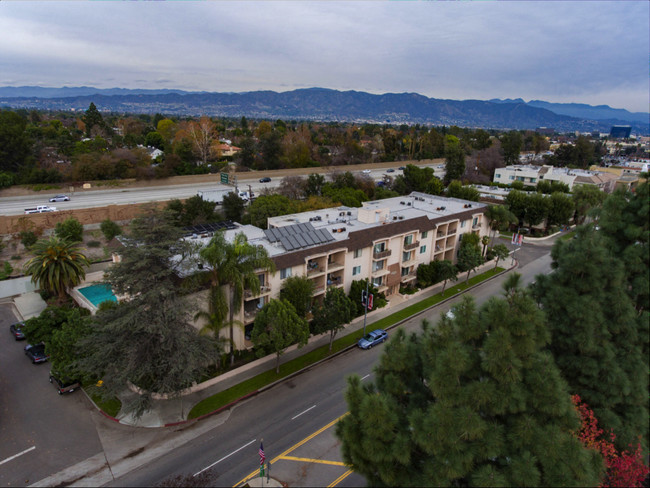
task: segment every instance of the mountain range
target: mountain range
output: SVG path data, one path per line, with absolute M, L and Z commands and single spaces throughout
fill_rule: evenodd
M 623 109 L 615 109 L 606 105 L 594 106 L 583 104 L 563 104 L 534 100 L 527 102 L 521 99 L 463 100 L 450 100 L 430 98 L 416 93 L 389 93 L 378 95 L 357 91 L 341 91 L 322 88 L 300 89 L 286 92 L 260 91 L 237 93 L 193 92 L 170 89 L 155 90 L 114 88 L 100 89 L 89 87 L 65 87 L 59 88 L 27 86 L 23 87 L 0 87 L 0 107 L 52 110 L 85 110 L 92 101 L 99 110 L 122 113 L 160 113 L 170 115 L 202 115 L 270 119 L 305 120 L 407 124 L 455 125 L 463 127 L 502 129 L 534 129 L 540 127 L 551 127 L 558 131 L 608 132 L 612 125 L 631 125 L 634 133 L 650 134 L 650 117 L 648 113 L 633 113 Z

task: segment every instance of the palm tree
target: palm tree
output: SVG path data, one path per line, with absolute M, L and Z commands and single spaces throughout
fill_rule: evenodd
M 60 302 L 64 301 L 67 288 L 78 285 L 85 277 L 85 268 L 91 265 L 78 244 L 53 236 L 48 239 L 39 240 L 32 248 L 35 256 L 26 263 L 24 268 L 25 274 L 31 275 L 31 281 L 38 284 L 40 288 L 57 295 Z
M 243 233 L 237 234 L 232 242 L 227 242 L 223 233 L 219 231 L 200 253 L 201 257 L 205 260 L 210 269 L 208 273 L 211 283 L 210 308 L 215 324 L 222 324 L 228 310 L 229 319 L 231 364 L 234 364 L 234 310 L 240 308 L 245 290 L 249 289 L 254 295 L 260 293 L 260 284 L 258 276 L 259 270 L 275 272 L 275 266 L 265 249 L 250 244 Z M 229 297 L 227 301 L 224 296 L 222 286 L 228 285 Z

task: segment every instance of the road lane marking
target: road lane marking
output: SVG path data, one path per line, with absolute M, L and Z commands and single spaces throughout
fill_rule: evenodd
M 341 419 L 348 415 L 350 413 L 347 412 L 335 419 L 317 431 L 313 433 L 293 446 L 288 449 L 270 461 L 268 462 L 271 464 L 275 463 L 278 460 L 287 455 L 313 438 L 337 423 Z M 259 476 L 259 470 L 255 470 L 237 483 L 232 487 L 234 488 L 239 486 L 243 484 L 255 476 Z
M 313 405 L 313 406 L 300 413 L 295 416 L 290 419 L 293 420 L 297 418 L 307 412 L 316 407 L 316 405 Z
M 369 374 L 368 374 L 364 376 L 360 379 L 363 380 L 369 377 L 371 375 Z
M 226 459 L 232 455 L 247 447 L 257 441 L 254 438 L 253 440 L 241 447 L 227 455 L 193 475 L 194 478 L 203 472 L 211 468 L 220 462 Z
M 285 460 L 305 462 L 333 465 L 346 467 L 347 465 L 343 462 L 324 460 L 309 458 L 296 457 L 292 456 L 283 456 L 280 460 Z
M 0 465 L 1 465 L 14 459 L 35 449 L 35 446 L 33 446 L 23 451 L 5 459 L 1 461 L 0 460 Z
M 336 486 L 351 474 L 354 473 L 353 472 L 352 468 L 345 472 L 345 473 L 335 480 L 329 485 L 328 484 L 327 488 L 332 488 Z

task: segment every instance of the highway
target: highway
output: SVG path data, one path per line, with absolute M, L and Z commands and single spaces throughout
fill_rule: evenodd
M 16 215 L 24 213 L 24 209 L 38 205 L 49 205 L 54 206 L 59 210 L 90 208 L 112 205 L 140 204 L 149 202 L 164 201 L 175 199 L 185 199 L 195 195 L 198 191 L 214 189 L 231 189 L 232 186 L 210 183 L 109 189 L 98 189 L 86 190 L 75 187 L 74 191 L 53 190 L 32 195 L 4 197 L 0 198 L 0 215 Z M 275 176 L 275 172 L 267 172 L 272 178 L 270 183 L 260 183 L 259 178 L 268 174 L 267 173 L 237 173 L 238 185 L 241 190 L 249 190 L 249 186 L 255 194 L 259 195 L 261 190 L 265 188 L 274 188 L 280 185 L 282 176 Z M 381 181 L 384 175 L 394 176 L 401 174 L 397 167 L 399 163 L 395 163 L 395 173 L 386 173 L 385 168 L 372 170 L 368 176 L 376 181 Z M 50 203 L 48 199 L 58 194 L 64 194 L 70 196 L 70 201 Z M 444 166 L 437 164 L 431 164 L 437 177 L 444 175 Z M 353 170 L 354 174 L 362 174 L 361 170 Z M 305 169 L 305 175 L 309 174 L 309 169 Z M 347 166 L 340 170 L 350 170 Z
M 272 461 L 271 476 L 294 486 L 364 486 L 366 481 L 357 474 L 351 473 L 344 477 L 348 470 L 342 463 L 339 444 L 333 433 L 336 420 L 347 411 L 344 395 L 347 376 L 357 374 L 366 381 L 372 380 L 373 368 L 384 348 L 380 346 L 366 351 L 353 349 L 331 360 L 314 367 L 294 378 L 284 382 L 234 407 L 219 425 L 181 446 L 115 480 L 110 486 L 152 486 L 177 475 L 193 481 L 193 475 L 200 475 L 203 482 L 213 486 L 234 486 L 259 469 L 258 446 L 263 438 L 267 459 Z M 522 264 L 517 271 L 522 274 L 524 286 L 534 280 L 537 274 L 551 272 L 550 246 L 526 246 L 517 254 Z M 401 326 L 408 332 L 418 332 L 423 318 L 435 323 L 459 298 L 411 319 Z M 494 295 L 500 295 L 507 274 L 473 289 L 472 294 L 479 305 Z

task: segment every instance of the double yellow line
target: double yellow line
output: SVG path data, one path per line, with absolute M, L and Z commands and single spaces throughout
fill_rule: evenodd
M 313 433 L 285 451 L 271 460 L 270 465 L 281 459 L 285 459 L 297 461 L 316 462 L 335 465 L 346 466 L 344 463 L 331 461 L 314 460 L 306 458 L 299 458 L 291 456 L 286 456 L 296 449 L 337 423 L 341 419 L 350 413 L 346 411 L 346 413 L 335 419 L 317 431 Z M 249 480 L 256 476 L 259 476 L 259 470 L 255 470 L 233 486 L 233 488 L 239 487 Z M 335 486 L 352 472 L 352 470 L 348 470 L 348 471 L 335 480 L 332 484 L 328 485 L 328 488 Z

